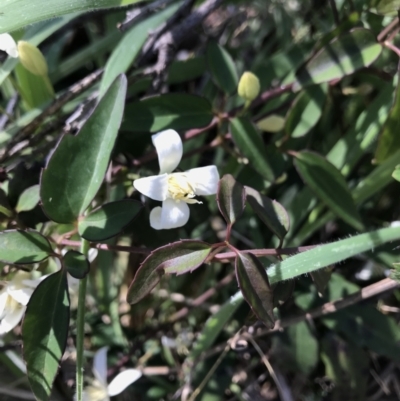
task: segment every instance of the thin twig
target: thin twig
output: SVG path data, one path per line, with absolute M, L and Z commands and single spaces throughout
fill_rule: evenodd
M 157 9 L 167 6 L 177 0 L 159 0 L 142 7 L 136 7 L 132 9 L 127 11 L 125 20 L 122 22 L 117 24 L 117 28 L 122 32 L 126 31 L 134 25 L 138 23 L 152 14 L 157 11 Z
M 285 319 L 279 320 L 275 323 L 275 327 L 271 330 L 264 330 L 257 334 L 256 337 L 272 332 L 279 331 L 285 328 L 304 321 L 321 317 L 338 311 L 352 305 L 387 291 L 393 290 L 400 287 L 400 283 L 389 278 L 386 278 L 376 283 L 372 284 L 349 296 L 333 301 L 328 302 L 319 307 L 312 310 L 301 315 Z
M 223 360 L 230 349 L 230 348 L 229 344 L 227 344 L 215 363 L 213 365 L 202 381 L 199 385 L 193 392 L 189 398 L 188 401 L 194 401 L 208 382 L 213 374 L 214 374 L 216 370 Z
M 119 251 L 132 253 L 143 254 L 148 255 L 151 251 L 150 249 L 137 247 L 133 247 L 116 245 L 112 245 L 97 243 L 90 243 L 90 247 L 102 250 L 113 251 Z M 64 245 L 74 247 L 79 247 L 80 242 L 71 240 L 64 239 L 59 242 L 60 245 Z
M 397 18 L 395 19 L 383 29 L 377 37 L 378 42 L 382 42 L 385 38 L 398 24 L 398 20 Z
M 384 46 L 388 48 L 397 54 L 398 57 L 400 57 L 400 49 L 388 41 L 383 42 Z
M 169 323 L 173 323 L 187 316 L 190 311 L 190 308 L 194 308 L 201 305 L 218 292 L 221 288 L 225 286 L 231 282 L 235 276 L 235 274 L 231 273 L 218 282 L 214 287 L 210 288 L 198 297 L 192 301 L 190 307 L 185 307 L 181 309 L 172 315 L 168 320 Z
M 10 142 L 8 143 L 0 157 L 0 163 L 4 162 L 8 156 L 8 151 L 12 148 L 19 142 L 31 136 L 42 123 L 49 117 L 55 114 L 68 102 L 78 96 L 100 79 L 103 71 L 102 68 L 90 74 L 80 81 L 73 85 L 50 105 L 39 115 L 15 134 Z
M 294 399 L 289 387 L 282 384 L 278 377 L 275 373 L 275 371 L 268 359 L 255 340 L 252 335 L 246 334 L 248 335 L 244 335 L 244 338 L 249 340 L 261 358 L 268 371 L 270 375 L 274 381 L 278 390 L 281 401 L 293 401 Z
M 11 98 L 8 103 L 6 107 L 5 112 L 0 118 L 0 130 L 3 130 L 13 113 L 13 111 L 17 103 L 18 99 L 18 93 L 15 93 Z
M 359 291 L 344 298 L 328 302 L 319 307 L 295 317 L 291 317 L 276 321 L 274 328 L 261 330 L 252 335 L 256 338 L 276 332 L 301 322 L 306 321 L 328 315 L 372 297 L 400 287 L 400 283 L 391 279 L 387 278 L 365 287 Z M 198 362 L 202 361 L 219 353 L 225 346 L 225 342 L 205 352 L 199 357 Z
M 242 253 L 252 253 L 256 256 L 266 256 L 289 255 L 313 249 L 316 245 L 309 246 L 275 249 L 257 249 L 241 250 Z M 119 251 L 132 253 L 136 253 L 148 255 L 152 250 L 147 248 L 134 247 L 128 246 L 117 245 L 113 245 L 98 243 L 90 243 L 90 247 L 103 250 L 114 251 Z M 214 256 L 213 261 L 225 262 L 235 258 L 236 254 L 233 252 L 227 252 L 223 253 L 220 253 Z M 62 239 L 58 244 L 75 247 L 80 247 L 80 242 L 66 239 Z

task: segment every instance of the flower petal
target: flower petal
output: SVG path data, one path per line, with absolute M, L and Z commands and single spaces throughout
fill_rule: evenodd
M 131 384 L 136 381 L 142 376 L 142 372 L 137 369 L 128 369 L 123 371 L 116 376 L 110 383 L 108 387 L 108 396 L 114 396 L 121 393 L 123 391 Z
M 157 207 L 152 210 L 150 214 L 150 223 L 151 227 L 158 230 L 163 229 L 170 229 L 180 227 L 186 224 L 189 218 L 190 212 L 188 205 L 185 202 L 181 201 L 178 202 L 172 199 L 168 198 L 163 203 L 161 208 Z
M 168 191 L 168 185 L 167 174 L 163 174 L 156 176 L 151 176 L 143 178 L 136 179 L 133 183 L 136 190 L 152 199 L 159 201 L 163 201 L 166 199 Z
M 195 195 L 211 195 L 216 194 L 218 185 L 219 177 L 219 173 L 215 165 L 208 166 L 192 169 L 187 171 L 188 177 L 191 183 L 195 184 Z
M 106 387 L 107 385 L 107 359 L 108 347 L 106 346 L 101 348 L 95 353 L 93 361 L 93 372 L 96 378 L 100 383 L 105 385 Z
M 165 229 L 170 229 L 180 227 L 184 225 L 188 222 L 190 214 L 190 210 L 188 204 L 182 201 L 178 202 L 172 199 L 166 199 L 162 205 L 162 224 Z
M 149 218 L 150 220 L 150 226 L 154 229 L 159 230 L 163 229 L 161 222 L 162 207 L 156 207 L 151 210 Z
M 160 174 L 166 173 L 170 173 L 175 170 L 179 163 L 182 157 L 183 151 L 182 142 L 180 137 L 178 133 L 171 129 L 170 130 L 166 130 L 152 136 L 152 141 L 156 149 L 158 155 L 158 159 L 160 168 Z
M 20 321 L 21 321 L 26 309 L 26 306 L 21 305 L 16 308 L 10 313 L 7 313 L 1 321 L 0 324 L 0 335 L 2 335 L 10 331 L 18 325 Z
M 6 52 L 10 57 L 17 58 L 18 56 L 17 44 L 11 35 L 7 33 L 2 33 L 4 34 L 0 34 L 0 50 L 2 50 Z
M 5 312 L 6 307 L 7 303 L 8 296 L 9 296 L 6 290 L 4 288 L 0 293 L 0 319 L 2 318 Z
M 89 263 L 92 263 L 96 258 L 98 254 L 98 249 L 94 248 L 90 248 L 88 252 L 88 259 Z
M 32 294 L 34 290 L 31 288 L 25 287 L 27 288 L 17 288 L 10 286 L 7 289 L 8 294 L 16 301 L 20 304 L 25 306 L 27 305 Z

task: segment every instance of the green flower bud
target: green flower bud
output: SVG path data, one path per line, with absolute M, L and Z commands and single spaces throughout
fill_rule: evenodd
M 259 80 L 256 75 L 250 72 L 246 71 L 241 77 L 238 86 L 238 92 L 239 96 L 243 98 L 248 102 L 252 101 L 259 95 L 260 91 L 260 85 Z
M 23 41 L 18 41 L 18 48 L 19 58 L 22 65 L 30 72 L 35 75 L 43 76 L 47 76 L 48 70 L 47 63 L 43 55 L 39 49 L 35 46 L 27 42 Z

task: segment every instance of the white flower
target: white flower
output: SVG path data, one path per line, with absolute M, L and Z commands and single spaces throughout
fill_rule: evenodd
M 139 379 L 142 375 L 141 371 L 137 369 L 127 369 L 118 374 L 108 385 L 107 382 L 107 357 L 108 347 L 103 347 L 96 352 L 93 363 L 93 372 L 95 376 L 95 379 L 92 384 L 86 387 L 83 392 L 83 401 L 109 401 L 111 397 L 121 393 L 123 391 L 131 384 Z
M 166 130 L 152 136 L 152 141 L 157 151 L 160 170 L 160 174 L 156 176 L 151 176 L 134 180 L 134 187 L 143 194 L 155 200 L 163 202 L 161 207 L 157 207 L 152 210 L 150 214 L 150 223 L 151 227 L 158 230 L 163 229 L 170 229 L 180 227 L 187 223 L 190 213 L 188 204 L 201 203 L 193 197 L 200 195 L 203 196 L 216 194 L 219 178 L 219 174 L 215 165 L 197 168 L 182 172 L 172 173 L 177 167 L 182 157 L 183 151 L 182 142 L 178 133 L 173 130 Z
M 34 290 L 43 279 L 45 276 L 35 280 L 31 280 L 31 274 L 23 271 L 18 271 L 14 276 L 11 281 L 5 282 L 4 281 L 2 290 L 0 292 L 0 335 L 3 335 L 16 327 L 21 320 L 25 312 L 29 300 Z
M 3 33 L 1 34 L 0 35 L 0 50 L 5 51 L 10 57 L 17 58 L 18 56 L 18 49 L 17 44 L 11 35 L 7 33 Z

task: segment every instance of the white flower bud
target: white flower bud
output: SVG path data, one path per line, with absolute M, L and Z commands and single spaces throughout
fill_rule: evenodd
M 241 77 L 238 86 L 238 92 L 239 96 L 243 98 L 248 102 L 252 101 L 259 95 L 260 91 L 260 84 L 259 80 L 256 75 L 251 72 L 245 71 Z
M 35 46 L 27 42 L 23 41 L 18 41 L 18 51 L 21 64 L 29 71 L 35 75 L 43 76 L 47 76 L 48 70 L 47 63 L 43 55 L 39 49 Z

